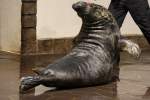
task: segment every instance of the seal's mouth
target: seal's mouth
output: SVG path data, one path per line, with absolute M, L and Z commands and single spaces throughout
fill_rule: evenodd
M 90 6 L 90 4 L 86 2 L 80 1 L 72 5 L 72 8 L 77 12 L 81 14 L 82 12 L 82 14 L 88 11 L 88 9 Z

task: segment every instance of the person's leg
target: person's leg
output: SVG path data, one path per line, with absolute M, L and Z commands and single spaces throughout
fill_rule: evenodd
M 149 43 L 150 45 L 150 10 L 149 5 L 147 0 L 129 0 L 128 5 L 129 11 L 134 20 L 141 30 Z
M 115 18 L 118 24 L 119 28 L 121 27 L 126 15 L 128 11 L 128 10 L 125 5 L 126 4 L 126 0 L 111 0 L 111 2 L 108 9 L 109 9 L 109 10 Z

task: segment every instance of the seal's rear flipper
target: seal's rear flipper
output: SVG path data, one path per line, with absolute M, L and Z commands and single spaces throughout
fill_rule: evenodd
M 128 53 L 136 58 L 139 58 L 141 53 L 141 50 L 138 44 L 135 43 L 130 40 L 124 39 L 120 39 L 119 42 L 121 51 L 125 51 L 128 52 Z
M 49 77 L 45 76 L 35 75 L 34 76 L 30 76 L 24 77 L 21 78 L 20 91 L 22 93 L 26 91 L 30 90 L 35 87 L 39 85 L 43 85 L 49 87 L 55 87 L 57 82 L 56 83 L 57 78 L 56 80 L 55 76 L 47 76 Z
M 31 89 L 39 85 L 40 85 L 40 80 L 41 80 L 39 76 L 28 76 L 26 77 L 22 77 L 21 79 L 20 92 L 23 92 Z

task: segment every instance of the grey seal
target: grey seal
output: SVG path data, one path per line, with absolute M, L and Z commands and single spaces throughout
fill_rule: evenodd
M 124 40 L 120 39 L 120 32 L 117 24 L 114 18 L 110 12 L 105 8 L 102 6 L 93 3 L 81 2 L 81 1 L 76 3 L 72 6 L 75 11 L 76 11 L 78 15 L 82 20 L 82 26 L 80 31 L 76 38 L 74 40 L 74 46 L 71 51 L 65 56 L 48 65 L 46 68 L 36 70 L 34 71 L 38 74 L 36 75 L 23 77 L 21 80 L 21 84 L 20 87 L 21 91 L 25 91 L 30 89 L 41 84 L 48 87 L 67 88 L 72 88 L 89 86 L 100 85 L 119 80 L 119 70 L 120 50 L 122 50 L 127 51 L 133 55 L 139 56 L 140 49 L 139 49 L 138 45 L 134 43 L 127 40 Z M 132 49 L 135 48 L 135 50 Z

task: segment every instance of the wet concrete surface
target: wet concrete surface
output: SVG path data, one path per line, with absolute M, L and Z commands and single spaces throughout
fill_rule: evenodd
M 34 89 L 23 94 L 19 94 L 19 77 L 28 75 L 33 74 L 31 69 L 35 67 L 43 67 L 64 55 L 49 55 L 29 56 L 25 56 L 20 59 L 19 61 L 19 57 L 12 55 L 11 56 L 4 53 L 0 53 L 0 100 L 150 100 L 150 50 L 146 50 L 144 51 L 143 51 L 140 59 L 135 59 L 127 54 L 122 52 L 121 56 L 120 69 L 121 67 L 120 76 L 120 81 L 100 86 L 89 87 L 83 88 L 79 88 L 67 90 L 54 90 L 53 88 L 49 88 L 41 86 L 39 86 Z
M 15 55 L 11 55 L 3 52 L 0 52 L 0 100 L 19 100 L 19 87 L 18 89 L 19 80 L 20 66 L 19 57 Z

